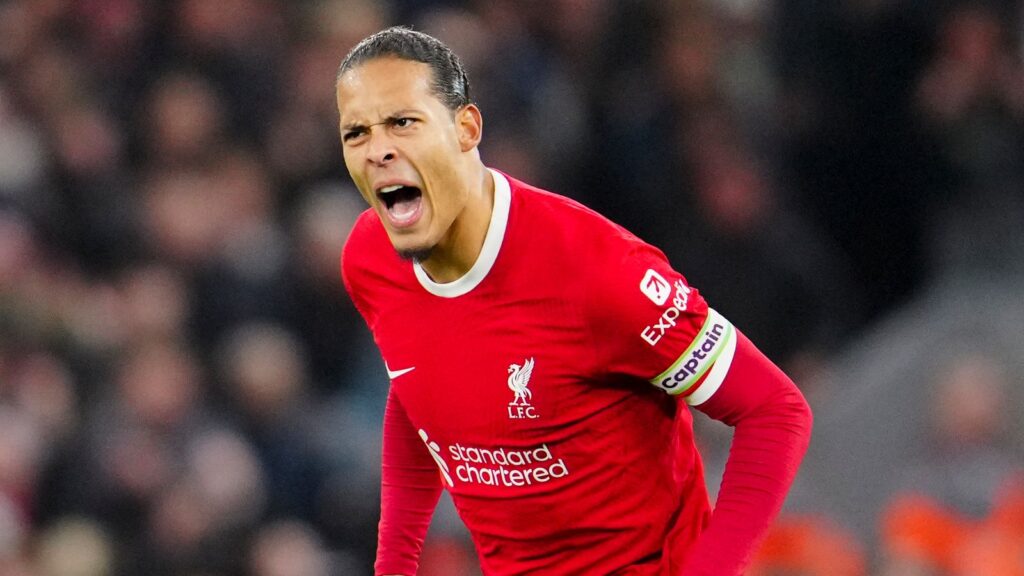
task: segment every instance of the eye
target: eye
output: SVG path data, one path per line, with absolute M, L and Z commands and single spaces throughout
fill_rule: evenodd
M 342 135 L 342 140 L 347 143 L 351 142 L 363 135 L 366 132 L 362 130 L 351 130 L 345 131 Z
M 415 119 L 407 117 L 396 118 L 393 122 L 393 125 L 398 128 L 406 128 L 412 126 L 416 121 Z

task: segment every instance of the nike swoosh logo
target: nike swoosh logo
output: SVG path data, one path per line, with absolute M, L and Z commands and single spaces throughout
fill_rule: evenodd
M 387 372 L 389 379 L 393 380 L 416 369 L 412 367 L 393 371 L 388 367 L 385 361 L 385 368 Z

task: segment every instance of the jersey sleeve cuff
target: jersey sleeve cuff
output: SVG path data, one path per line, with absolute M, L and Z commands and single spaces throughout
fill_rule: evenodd
M 709 308 L 707 317 L 697 336 L 688 347 L 669 368 L 650 381 L 654 385 L 672 395 L 681 395 L 689 405 L 697 406 L 708 400 L 719 388 L 727 375 L 735 353 L 737 339 L 736 332 L 731 323 L 715 310 Z

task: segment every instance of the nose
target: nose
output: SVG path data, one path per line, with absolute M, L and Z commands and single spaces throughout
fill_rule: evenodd
M 397 156 L 397 152 L 390 138 L 382 131 L 375 130 L 370 133 L 369 138 L 367 154 L 368 161 L 377 166 L 383 166 L 390 163 L 395 160 Z

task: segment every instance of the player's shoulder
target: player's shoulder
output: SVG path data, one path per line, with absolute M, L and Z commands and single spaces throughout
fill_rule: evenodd
M 347 280 L 351 274 L 356 274 L 373 266 L 375 262 L 380 261 L 372 256 L 379 251 L 388 240 L 386 233 L 378 215 L 371 209 L 366 209 L 358 217 L 349 234 L 342 251 L 342 271 Z
M 526 184 L 510 177 L 513 197 L 513 217 L 518 220 L 517 228 L 529 235 L 544 238 L 545 252 L 564 255 L 566 270 L 592 279 L 614 274 L 617 267 L 641 254 L 646 258 L 667 260 L 664 253 L 602 214 L 576 200 Z
M 342 251 L 341 264 L 342 277 L 346 288 L 358 305 L 376 291 L 400 284 L 404 276 L 412 276 L 407 262 L 405 267 L 402 261 L 392 248 L 386 231 L 377 214 L 371 209 L 366 209 L 357 219 L 346 241 Z
M 524 224 L 538 234 L 542 234 L 551 242 L 562 242 L 571 247 L 586 249 L 589 253 L 600 249 L 606 254 L 631 250 L 647 244 L 632 233 L 608 218 L 575 199 L 549 191 L 509 178 L 513 196 L 513 204 L 519 211 Z

